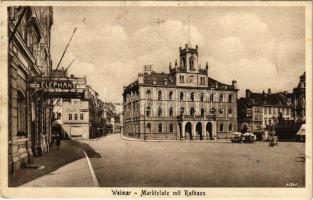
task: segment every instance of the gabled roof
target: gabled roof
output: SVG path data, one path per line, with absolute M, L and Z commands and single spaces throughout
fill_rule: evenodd
M 245 98 L 247 97 L 240 98 L 240 100 L 238 102 L 245 104 L 248 106 L 275 106 L 280 107 L 278 106 L 286 107 L 288 102 L 288 98 L 292 98 L 291 97 L 292 94 L 288 93 L 282 93 L 282 92 L 267 94 L 269 93 L 255 93 L 251 92 L 250 94 L 250 98 Z

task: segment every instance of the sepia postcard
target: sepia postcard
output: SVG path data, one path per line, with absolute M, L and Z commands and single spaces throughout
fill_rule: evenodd
M 1 196 L 5 198 L 84 198 L 131 199 L 312 199 L 312 4 L 308 1 L 0 1 L 1 56 L 0 63 L 0 88 Z

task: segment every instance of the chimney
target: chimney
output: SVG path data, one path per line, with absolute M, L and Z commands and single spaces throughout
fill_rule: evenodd
M 188 44 L 185 44 L 185 49 L 188 50 Z
M 169 63 L 169 70 L 170 72 L 172 68 L 171 63 L 170 61 Z
M 271 92 L 271 89 L 269 87 L 268 89 L 268 93 L 270 96 Z
M 138 83 L 142 84 L 143 82 L 144 84 L 144 77 L 143 73 L 139 73 L 138 76 Z
M 233 80 L 232 83 L 233 88 L 236 89 L 237 89 L 237 81 L 235 80 Z
M 198 45 L 194 46 L 197 48 L 195 49 L 198 49 Z
M 178 65 L 177 60 L 176 58 L 175 63 L 175 67 L 176 69 Z
M 246 98 L 250 99 L 251 97 L 251 91 L 248 89 L 246 89 Z

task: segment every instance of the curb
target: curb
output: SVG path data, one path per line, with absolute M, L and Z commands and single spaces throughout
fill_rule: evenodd
M 120 137 L 121 139 L 129 141 L 147 142 L 159 142 L 176 143 L 231 143 L 230 139 L 229 142 L 228 140 L 218 141 L 202 140 L 158 140 L 160 139 L 152 140 L 145 140 L 141 139 L 131 138 L 126 137 L 121 134 Z
M 86 152 L 83 150 L 83 152 L 86 158 L 88 165 L 92 180 L 93 186 L 94 187 L 99 187 L 99 183 L 94 171 L 89 158 Z

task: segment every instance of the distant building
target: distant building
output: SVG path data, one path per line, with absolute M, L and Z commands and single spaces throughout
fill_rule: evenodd
M 300 79 L 298 84 L 296 88 L 293 89 L 293 101 L 294 117 L 295 123 L 299 125 L 304 124 L 305 124 L 305 118 L 306 120 L 305 113 L 306 104 L 305 97 L 305 86 L 306 88 L 305 81 L 305 72 L 300 76 L 299 80 Z
M 103 112 L 104 103 L 98 98 L 98 94 L 91 87 L 87 85 L 87 82 L 85 78 L 80 78 L 72 76 L 70 77 L 84 83 L 82 92 L 71 95 L 64 96 L 64 98 L 58 98 L 54 99 L 53 115 L 53 119 L 54 119 L 52 123 L 53 127 L 53 131 L 58 131 L 62 133 L 64 138 L 70 138 L 74 137 L 85 138 L 93 138 L 98 137 L 104 134 L 103 126 L 101 123 L 101 119 Z
M 116 133 L 121 133 L 123 130 L 123 104 L 118 102 L 114 102 L 116 103 L 113 103 L 114 107 L 114 121 L 113 132 Z
M 279 123 L 279 119 L 286 121 L 293 121 L 292 106 L 292 94 L 285 92 L 272 93 L 270 88 L 266 94 L 264 91 L 261 93 L 255 93 L 247 89 L 246 92 L 246 96 L 238 100 L 238 118 L 239 130 L 243 132 L 248 131 L 257 134 L 260 138 L 266 127 L 271 125 L 275 125 Z
M 51 138 L 51 105 L 52 101 L 41 91 L 34 91 L 30 84 L 33 77 L 45 77 L 49 76 L 52 68 L 52 64 L 50 52 L 51 29 L 53 22 L 53 7 L 39 6 L 32 7 L 28 6 L 16 6 L 8 8 L 8 35 L 9 39 L 8 60 L 8 153 L 8 164 L 9 172 L 14 172 L 22 166 L 30 162 L 33 156 L 42 156 L 44 152 L 49 151 L 49 145 Z
M 224 84 L 208 77 L 208 63 L 203 69 L 198 61 L 198 45 L 194 48 L 186 44 L 184 48 L 179 48 L 179 54 L 180 58 L 179 62 L 175 61 L 175 66 L 169 65 L 169 73 L 163 73 L 154 72 L 151 66 L 145 66 L 145 72 L 139 74 L 137 80 L 124 88 L 123 98 L 124 112 L 124 136 L 146 139 L 201 139 L 230 138 L 232 132 L 237 130 L 237 95 L 238 89 L 234 80 L 231 85 Z

